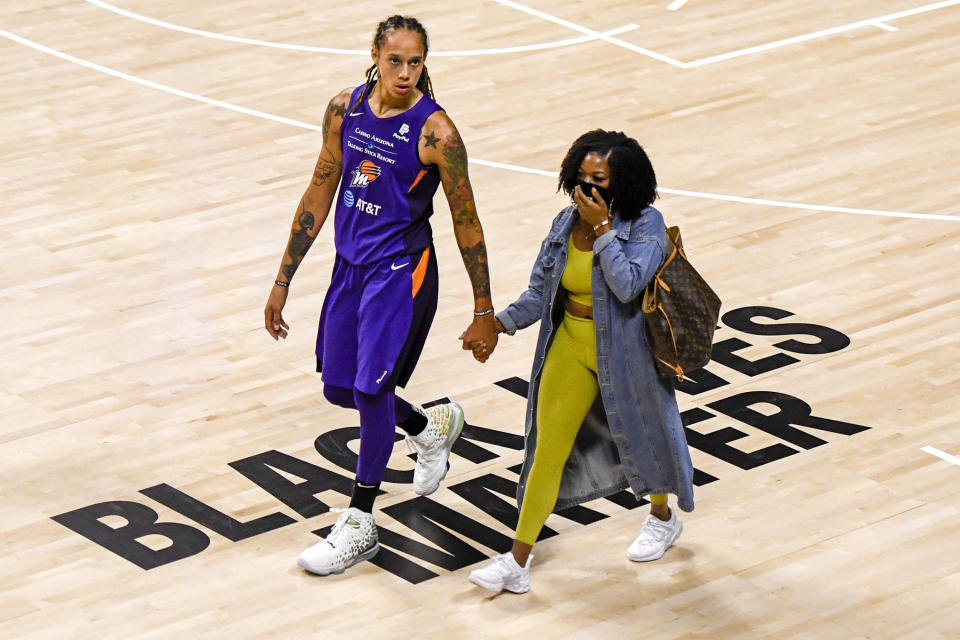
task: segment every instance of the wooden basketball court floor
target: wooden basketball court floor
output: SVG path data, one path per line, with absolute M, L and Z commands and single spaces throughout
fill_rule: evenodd
M 956 154 L 960 82 L 960 0 L 922 5 L 923 0 L 566 2 L 355 2 L 7 0 L 0 6 L 0 130 L 2 369 L 0 453 L 0 636 L 7 638 L 518 638 L 960 638 L 960 345 L 960 170 Z M 291 337 L 275 344 L 262 329 L 262 308 L 319 146 L 323 106 L 337 90 L 360 83 L 375 23 L 395 11 L 419 16 L 432 34 L 429 68 L 438 97 L 463 133 L 490 255 L 495 305 L 503 307 L 522 291 L 543 234 L 564 200 L 555 194 L 558 163 L 574 137 L 595 126 L 627 131 L 649 150 L 662 186 L 658 208 L 683 231 L 690 255 L 725 301 L 713 362 L 677 393 L 698 471 L 697 504 L 677 545 L 659 562 L 637 565 L 624 556 L 646 513 L 618 495 L 549 519 L 554 535 L 536 547 L 530 594 L 491 597 L 465 579 L 480 559 L 507 549 L 528 375 L 536 329 L 506 338 L 485 366 L 460 351 L 456 337 L 469 321 L 472 301 L 441 195 L 434 226 L 441 269 L 441 305 L 420 366 L 403 396 L 420 403 L 451 397 L 464 405 L 469 425 L 441 490 L 418 500 L 409 482 L 413 462 L 398 441 L 376 513 L 384 548 L 377 560 L 325 579 L 298 570 L 294 558 L 346 505 L 358 418 L 323 401 L 312 354 L 316 320 L 333 261 L 332 231 L 326 227 L 295 278 L 286 312 Z

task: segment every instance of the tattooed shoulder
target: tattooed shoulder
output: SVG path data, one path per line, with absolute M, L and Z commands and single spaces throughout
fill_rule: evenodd
M 322 125 L 322 132 L 325 141 L 335 122 L 334 119 L 341 120 L 345 114 L 349 103 L 350 95 L 350 90 L 344 90 L 331 99 L 326 108 Z
M 431 147 L 437 150 L 437 143 L 439 142 L 439 138 L 435 134 L 435 132 L 431 130 L 421 134 L 421 139 L 423 140 L 425 147 Z
M 453 129 L 444 137 L 442 154 L 448 167 L 453 167 L 457 168 L 466 167 L 467 161 L 467 154 L 465 146 L 459 134 L 456 129 Z

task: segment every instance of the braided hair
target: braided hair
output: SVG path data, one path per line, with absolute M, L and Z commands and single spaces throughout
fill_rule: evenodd
M 611 204 L 616 201 L 618 215 L 627 220 L 638 218 L 644 209 L 658 198 L 656 177 L 650 159 L 637 141 L 621 132 L 597 129 L 581 135 L 569 149 L 561 165 L 557 190 L 572 195 L 577 182 L 577 175 L 584 157 L 591 152 L 607 157 L 610 170 L 610 189 L 612 196 Z
M 419 34 L 422 40 L 425 58 L 429 48 L 427 32 L 423 26 L 416 18 L 409 16 L 393 15 L 380 22 L 371 45 L 378 51 L 392 32 L 399 30 L 406 30 Z M 356 101 L 351 105 L 347 112 L 348 115 L 354 111 L 358 105 L 362 103 L 378 80 L 379 75 L 376 63 L 366 70 L 366 79 L 364 87 Z M 432 84 L 426 66 L 424 65 L 416 87 L 432 99 L 434 95 Z

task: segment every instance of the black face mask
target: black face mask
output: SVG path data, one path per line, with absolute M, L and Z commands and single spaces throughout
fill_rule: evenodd
M 592 193 L 592 189 L 596 189 L 603 201 L 609 206 L 611 202 L 611 190 L 607 187 L 603 187 L 579 179 L 576 183 L 587 198 L 594 200 Z

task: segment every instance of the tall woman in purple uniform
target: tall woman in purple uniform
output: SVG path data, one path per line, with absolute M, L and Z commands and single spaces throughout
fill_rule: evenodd
M 344 510 L 326 539 L 302 552 L 298 559 L 299 566 L 319 575 L 335 574 L 376 554 L 379 548 L 371 509 L 394 444 L 395 424 L 403 430 L 417 454 L 413 488 L 420 496 L 433 493 L 446 473 L 448 454 L 463 425 L 463 412 L 455 402 L 423 410 L 394 395 L 395 387 L 406 385 L 420 354 L 437 305 L 437 267 L 429 220 L 435 191 L 442 182 L 453 218 L 454 233 L 473 288 L 475 307 L 463 340 L 483 362 L 497 344 L 484 238 L 467 172 L 467 153 L 455 125 L 434 99 L 425 63 L 428 47 L 427 32 L 414 17 L 392 16 L 378 25 L 371 52 L 373 63 L 362 86 L 342 91 L 329 102 L 323 120 L 323 144 L 312 179 L 299 204 L 281 266 L 265 308 L 265 327 L 274 339 L 286 337 L 289 328 L 281 316 L 293 275 L 323 226 L 332 204 L 336 211 L 334 220 L 336 256 L 331 282 L 322 307 L 316 347 L 318 371 L 322 372 L 324 396 L 332 403 L 360 411 L 361 433 L 356 480 L 350 506 Z

